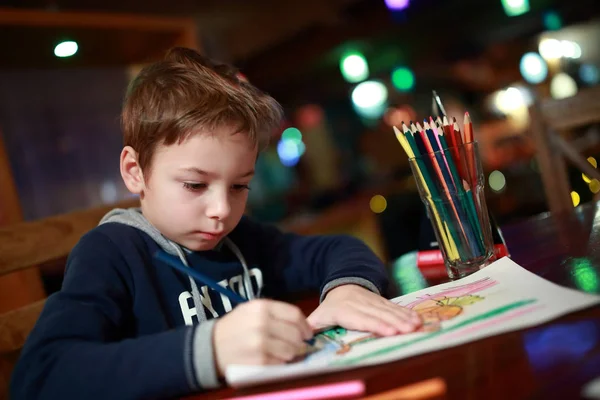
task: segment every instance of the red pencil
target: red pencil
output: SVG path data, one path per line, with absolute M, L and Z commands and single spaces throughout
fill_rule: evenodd
M 448 142 L 450 147 L 450 151 L 453 159 L 458 169 L 459 175 L 464 178 L 464 171 L 462 171 L 462 164 L 460 159 L 460 155 L 457 141 L 454 132 L 453 126 L 449 124 L 449 121 L 445 115 L 442 122 L 442 128 L 444 135 Z
M 465 114 L 463 128 L 464 126 L 465 142 L 466 143 L 470 143 L 474 141 L 473 130 L 472 124 L 469 113 L 467 111 Z
M 468 181 L 472 190 L 475 191 L 477 187 L 477 182 L 476 157 L 474 143 L 474 139 L 472 123 L 468 112 L 466 112 L 464 119 L 465 152 L 468 172 L 470 178 Z

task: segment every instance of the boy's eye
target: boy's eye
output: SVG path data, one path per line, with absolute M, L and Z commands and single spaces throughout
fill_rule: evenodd
M 196 191 L 201 190 L 207 187 L 208 186 L 204 183 L 196 183 L 184 182 L 183 184 L 184 188 L 189 190 L 192 191 Z
M 240 192 L 246 190 L 250 190 L 250 189 L 249 185 L 245 184 L 235 184 L 233 185 L 232 186 L 232 190 Z

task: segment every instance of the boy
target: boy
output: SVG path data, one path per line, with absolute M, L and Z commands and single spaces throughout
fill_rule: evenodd
M 127 188 L 140 197 L 141 209 L 114 210 L 105 216 L 97 227 L 82 237 L 69 256 L 62 290 L 50 297 L 23 350 L 12 379 L 12 394 L 15 399 L 166 398 L 217 387 L 222 381 L 226 367 L 232 364 L 271 364 L 288 362 L 301 350 L 316 328 L 334 325 L 388 335 L 413 331 L 421 323 L 416 314 L 392 303 L 380 296 L 387 284 L 384 266 L 362 242 L 346 236 L 314 237 L 286 234 L 242 216 L 258 153 L 281 120 L 280 106 L 270 97 L 237 78 L 235 72 L 225 65 L 214 65 L 193 50 L 178 48 L 171 50 L 164 60 L 144 69 L 132 83 L 123 107 L 122 124 L 125 145 L 120 158 L 120 172 Z M 159 248 L 178 257 L 190 268 L 195 268 L 251 300 L 233 308 L 229 299 L 152 257 Z M 287 292 L 319 288 L 322 304 L 306 319 L 297 307 L 273 299 Z

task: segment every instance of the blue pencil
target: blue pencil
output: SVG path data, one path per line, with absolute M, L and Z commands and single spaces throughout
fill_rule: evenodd
M 154 255 L 157 259 L 178 270 L 191 276 L 196 280 L 208 286 L 212 289 L 224 295 L 236 304 L 240 304 L 249 301 L 236 293 L 220 285 L 215 281 L 203 274 L 183 264 L 180 259 L 167 253 L 162 250 L 157 250 Z M 312 338 L 304 341 L 309 345 L 314 347 L 316 339 Z
M 215 281 L 203 274 L 183 264 L 180 259 L 161 250 L 157 250 L 154 257 L 164 262 L 170 266 L 182 272 L 191 276 L 196 280 L 206 285 L 212 289 L 224 295 L 237 304 L 243 303 L 247 301 L 247 299 L 245 299 L 236 293 L 220 285 Z

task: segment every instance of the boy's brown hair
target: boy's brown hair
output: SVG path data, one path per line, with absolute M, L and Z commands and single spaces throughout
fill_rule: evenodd
M 162 60 L 144 68 L 130 84 L 122 111 L 121 120 L 125 146 L 131 146 L 138 154 L 138 162 L 142 170 L 148 175 L 154 151 L 159 144 L 169 145 L 182 142 L 199 129 L 211 130 L 218 126 L 231 125 L 235 127 L 237 132 L 246 132 L 254 145 L 261 151 L 267 144 L 270 136 L 279 125 L 283 114 L 280 105 L 271 97 L 247 82 L 239 79 L 236 69 L 228 65 L 216 63 L 191 49 L 177 47 L 170 50 Z

